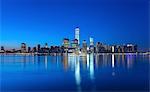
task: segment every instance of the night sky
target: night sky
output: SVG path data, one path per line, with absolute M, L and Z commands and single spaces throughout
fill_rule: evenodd
M 140 48 L 145 49 L 149 49 L 148 42 L 148 37 L 149 32 L 148 27 L 149 27 L 148 22 L 148 0 L 0 0 L 1 5 L 1 9 L 0 13 L 1 17 L 0 28 L 1 28 L 0 33 L 1 41 L 0 45 L 4 45 L 5 47 L 12 48 L 16 48 L 20 47 L 20 43 L 25 42 L 29 46 L 34 46 L 38 44 L 44 45 L 47 41 L 48 45 L 61 45 L 64 37 L 71 39 L 75 38 L 74 37 L 74 31 L 75 27 L 80 27 L 80 41 L 85 40 L 89 41 L 89 37 L 93 37 L 95 42 L 99 41 L 103 43 L 111 45 L 114 44 L 119 44 L 130 43 L 137 44 Z

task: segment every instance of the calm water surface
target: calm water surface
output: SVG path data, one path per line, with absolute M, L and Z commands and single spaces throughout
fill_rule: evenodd
M 24 91 L 80 91 L 78 92 L 87 91 L 113 91 L 111 90 L 120 91 L 149 91 L 149 68 L 150 64 L 149 56 L 147 55 L 135 55 L 131 54 L 125 55 L 124 54 L 120 55 L 109 54 L 97 55 L 90 54 L 88 55 L 83 57 L 75 56 L 44 56 L 22 55 L 0 55 L 0 79 L 1 85 L 0 87 L 1 91 L 19 91 L 17 92 Z

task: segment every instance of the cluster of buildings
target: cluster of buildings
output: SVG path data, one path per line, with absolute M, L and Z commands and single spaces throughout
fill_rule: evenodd
M 35 47 L 31 48 L 32 47 L 27 47 L 26 43 L 21 43 L 21 49 L 17 50 L 13 49 L 9 50 L 5 50 L 3 46 L 1 46 L 0 54 L 1 53 L 35 53 L 39 54 L 46 53 L 73 53 L 77 54 L 84 53 L 82 54 L 93 53 L 133 53 L 137 52 L 137 45 L 130 44 L 120 45 L 106 45 L 100 42 L 98 42 L 95 44 L 94 45 L 94 40 L 91 36 L 89 39 L 89 45 L 88 45 L 86 40 L 83 40 L 80 44 L 80 31 L 79 27 L 76 27 L 75 30 L 75 36 L 73 40 L 67 39 L 69 38 L 64 38 L 62 44 L 62 46 L 48 46 L 48 45 L 46 42 L 44 47 L 40 47 L 42 46 L 39 44 Z

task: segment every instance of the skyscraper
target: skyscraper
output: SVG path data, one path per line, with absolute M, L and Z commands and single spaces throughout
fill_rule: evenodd
M 112 51 L 110 52 L 114 53 L 115 51 L 115 46 L 110 47 L 112 48 Z
M 1 46 L 1 50 L 4 50 L 4 46 Z
M 21 52 L 24 53 L 26 52 L 26 44 L 25 43 L 21 43 Z
M 79 27 L 76 27 L 75 30 L 75 39 L 79 40 L 78 41 L 78 44 L 80 44 L 80 40 L 78 39 L 80 39 L 79 34 L 80 36 L 80 31 Z
M 68 38 L 64 38 L 63 41 L 64 51 L 67 52 L 70 44 L 69 41 L 69 39 Z
M 46 42 L 45 44 L 45 48 L 48 48 L 48 44 Z
M 82 43 L 82 53 L 87 53 L 87 43 L 85 39 Z
M 63 41 L 63 45 L 65 48 L 69 48 L 70 43 L 69 45 L 69 39 L 68 38 L 64 38 Z
M 3 53 L 5 52 L 4 46 L 1 46 L 1 48 L 0 52 Z
M 72 48 L 77 48 L 78 46 L 78 41 L 79 40 L 76 39 L 72 40 L 71 45 Z
M 31 51 L 31 47 L 28 47 L 28 51 L 26 52 L 30 53 Z
M 96 44 L 96 53 L 99 53 L 100 51 L 101 44 L 102 43 L 98 42 Z
M 37 51 L 40 52 L 41 48 L 40 44 L 38 44 L 37 47 Z
M 90 37 L 90 46 L 93 46 L 94 44 L 94 39 Z
M 93 53 L 94 51 L 94 39 L 90 37 L 90 49 L 89 47 L 90 51 L 91 52 Z

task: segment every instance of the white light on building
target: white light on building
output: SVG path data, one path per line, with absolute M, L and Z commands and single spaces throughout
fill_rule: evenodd
M 112 46 L 112 52 L 114 52 L 114 46 Z
M 80 44 L 80 36 L 79 38 L 80 32 L 80 30 L 77 26 L 75 29 L 75 39 L 79 40 L 78 41 L 78 44 Z
M 127 47 L 134 46 L 133 44 L 127 44 Z
M 94 45 L 94 39 L 90 37 L 90 45 Z

